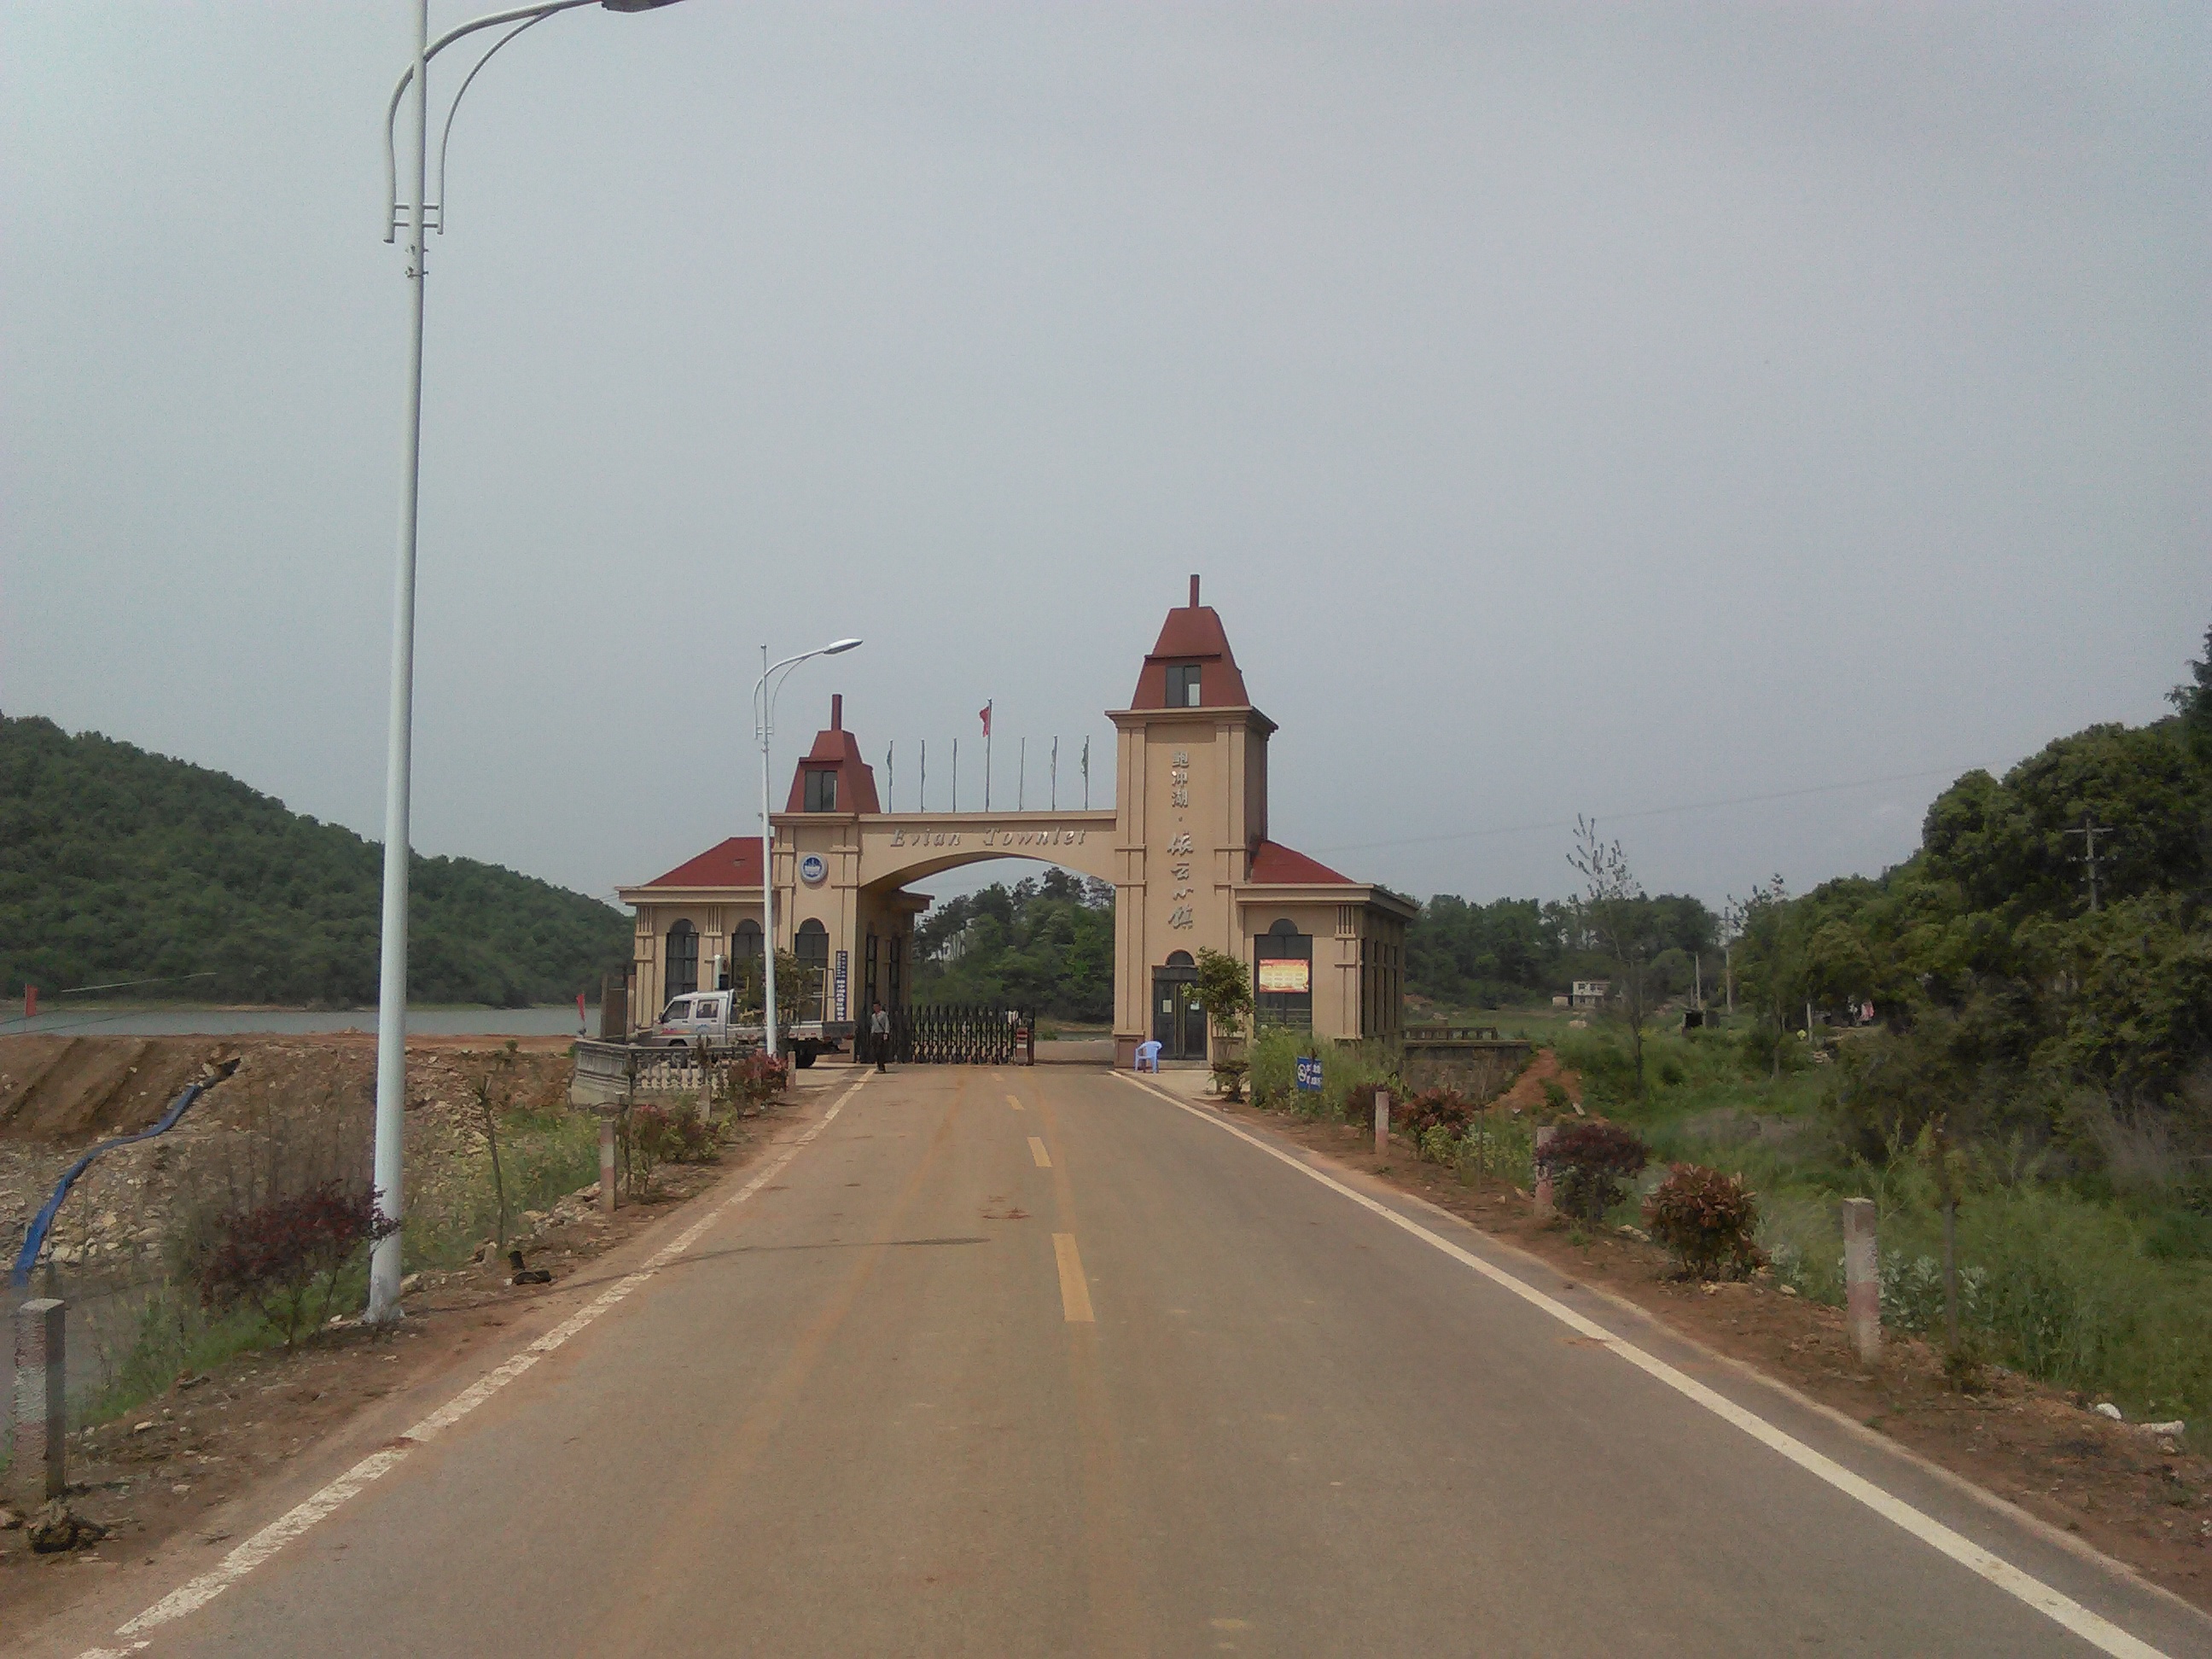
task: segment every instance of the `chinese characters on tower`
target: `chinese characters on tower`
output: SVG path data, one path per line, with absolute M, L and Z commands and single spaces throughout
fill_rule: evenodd
M 1194 894 L 1192 836 L 1182 827 L 1187 821 L 1182 813 L 1189 805 L 1189 751 L 1179 749 L 1173 753 L 1170 776 L 1170 805 L 1177 810 L 1178 833 L 1167 849 L 1172 861 L 1170 872 L 1174 885 L 1172 892 L 1173 906 L 1168 919 L 1170 927 L 1186 930 L 1195 927 L 1192 899 Z

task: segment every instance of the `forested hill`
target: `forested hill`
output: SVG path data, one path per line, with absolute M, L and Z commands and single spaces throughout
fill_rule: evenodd
M 222 1000 L 349 1005 L 376 998 L 382 850 L 349 830 L 298 814 L 231 777 L 88 732 L 73 738 L 46 718 L 0 718 L 0 996 L 19 998 L 27 981 L 46 990 L 211 972 L 215 977 L 148 988 L 144 993 Z M 416 857 L 412 867 L 410 1000 L 513 1006 L 568 1000 L 623 963 L 630 950 L 631 922 L 614 907 L 495 866 L 467 860 Z

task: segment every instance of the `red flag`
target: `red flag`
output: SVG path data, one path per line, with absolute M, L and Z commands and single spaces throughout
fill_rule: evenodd
M 981 722 L 983 734 L 987 737 L 990 735 L 992 715 L 992 704 L 988 702 L 979 712 L 979 717 Z

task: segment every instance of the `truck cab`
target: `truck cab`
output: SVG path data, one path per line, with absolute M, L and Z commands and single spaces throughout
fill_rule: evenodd
M 691 992 L 671 999 L 658 1021 L 635 1039 L 647 1046 L 687 1048 L 702 1042 L 717 1048 L 740 1043 L 761 1044 L 765 1035 L 760 1023 L 738 1006 L 736 994 L 728 990 Z M 780 1045 L 800 1068 L 811 1067 L 820 1053 L 843 1053 L 840 1039 L 851 1034 L 850 1024 L 805 1022 L 779 1028 Z

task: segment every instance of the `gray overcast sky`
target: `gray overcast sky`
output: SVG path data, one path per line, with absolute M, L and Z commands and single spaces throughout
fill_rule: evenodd
M 977 802 L 976 708 L 996 699 L 1001 799 L 1016 739 L 1062 738 L 1063 799 L 1085 735 L 1111 789 L 1108 722 L 1188 572 L 1202 571 L 1274 740 L 1277 837 L 1401 890 L 1559 895 L 1571 878 L 1557 822 L 1590 811 L 1621 836 L 1647 885 L 1718 897 L 1778 868 L 1796 887 L 1901 858 L 1944 780 L 2097 720 L 2154 719 L 2212 618 L 2212 11 L 2202 7 L 796 7 L 696 0 L 639 17 L 581 9 L 520 39 L 472 88 L 453 137 L 449 233 L 431 248 L 415 840 L 605 894 L 747 826 L 757 786 L 744 701 L 763 638 L 782 653 L 850 631 L 866 650 L 802 672 L 785 699 L 778 779 L 838 688 L 872 761 L 896 739 L 901 806 L 927 737 L 935 805 L 954 736 Z M 313 814 L 378 832 L 406 308 L 398 254 L 381 242 L 381 114 L 410 48 L 409 5 L 9 3 L 0 22 L 0 704 L 223 769 Z M 1942 775 L 1670 817 L 1614 815 L 1919 771 Z

